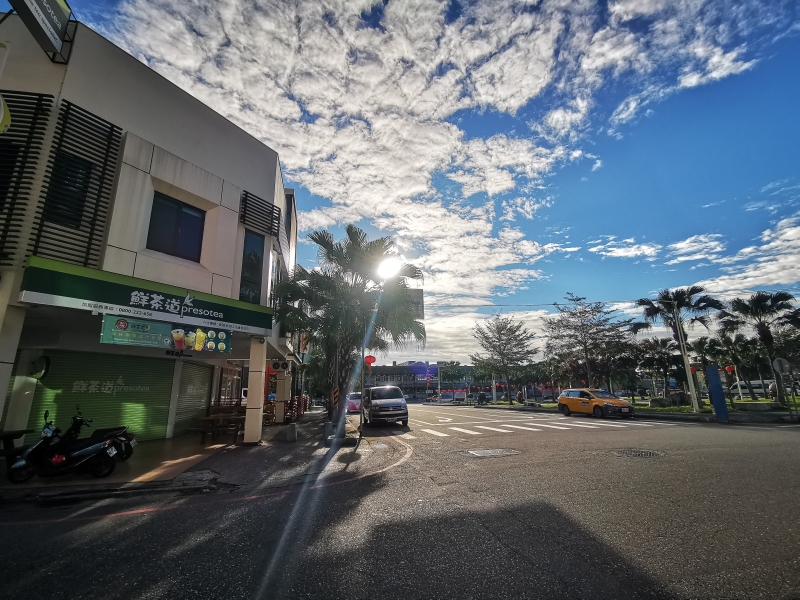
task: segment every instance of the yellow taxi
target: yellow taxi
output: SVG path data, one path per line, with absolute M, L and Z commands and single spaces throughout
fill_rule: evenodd
M 566 416 L 575 413 L 591 414 L 597 418 L 612 416 L 618 416 L 624 418 L 632 418 L 634 414 L 634 408 L 628 401 L 621 399 L 607 391 L 593 388 L 585 388 L 583 389 L 571 389 L 563 390 L 558 399 L 558 410 Z

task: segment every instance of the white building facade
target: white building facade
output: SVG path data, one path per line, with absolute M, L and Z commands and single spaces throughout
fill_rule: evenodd
M 67 65 L 51 62 L 16 15 L 3 22 L 0 36 L 10 47 L 0 86 L 11 116 L 11 125 L 0 140 L 0 430 L 39 429 L 44 409 L 55 416 L 57 426 L 68 423 L 77 406 L 100 427 L 126 424 L 143 439 L 171 437 L 185 431 L 211 404 L 237 401 L 247 387 L 245 442 L 260 441 L 263 404 L 272 361 L 283 365 L 277 376 L 277 400 L 289 400 L 294 347 L 273 320 L 274 286 L 294 268 L 297 231 L 294 192 L 284 186 L 278 154 L 87 27 L 78 24 Z

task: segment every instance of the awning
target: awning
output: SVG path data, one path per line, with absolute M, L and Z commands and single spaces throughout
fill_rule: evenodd
M 152 320 L 220 328 L 256 335 L 269 335 L 272 327 L 272 308 L 187 289 L 114 273 L 33 256 L 28 259 L 21 286 L 20 302 L 70 308 Z

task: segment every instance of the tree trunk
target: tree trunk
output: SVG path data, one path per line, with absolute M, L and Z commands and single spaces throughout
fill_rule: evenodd
M 744 379 L 745 383 L 749 393 L 753 402 L 756 402 L 757 400 L 756 396 L 752 387 L 749 379 Z

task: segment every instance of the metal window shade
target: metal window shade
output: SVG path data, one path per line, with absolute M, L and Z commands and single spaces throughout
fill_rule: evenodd
M 122 129 L 67 101 L 62 101 L 38 207 L 36 213 L 29 249 L 32 254 L 90 267 L 98 267 L 106 225 L 119 152 Z
M 27 206 L 34 202 L 30 195 L 41 154 L 44 140 L 54 101 L 52 96 L 47 95 L 1 90 L 11 116 L 11 126 L 0 138 L 0 266 L 21 266 L 24 260 L 23 251 L 25 243 L 21 238 Z
M 183 362 L 174 429 L 174 436 L 185 432 L 187 428 L 197 425 L 196 418 L 205 415 L 210 402 L 213 373 L 213 367 L 195 363 Z
M 281 230 L 281 212 L 280 208 L 271 203 L 256 196 L 244 190 L 241 195 L 239 221 L 252 231 L 266 236 L 267 235 L 278 238 Z
M 73 352 L 52 350 L 45 353 L 51 360 L 49 373 L 37 384 L 27 426 L 36 432 L 25 437 L 28 444 L 38 438 L 43 422 L 44 411 L 49 410 L 51 420 L 64 431 L 69 426 L 78 404 L 84 418 L 93 419 L 92 428 L 85 429 L 82 437 L 88 437 L 93 429 L 126 425 L 139 441 L 165 438 L 174 369 L 174 361 L 164 359 L 105 354 Z

